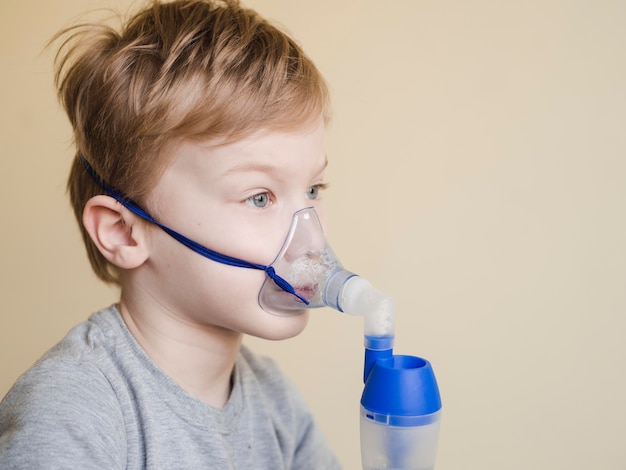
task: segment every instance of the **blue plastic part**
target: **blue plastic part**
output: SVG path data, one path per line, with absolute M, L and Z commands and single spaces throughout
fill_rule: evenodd
M 381 337 L 365 336 L 365 349 L 364 368 L 363 381 L 366 382 L 369 374 L 376 361 L 380 359 L 391 358 L 393 355 L 394 336 Z
M 441 401 L 437 382 L 431 364 L 425 359 L 413 356 L 393 355 L 390 350 L 386 357 L 379 357 L 375 360 L 366 377 L 365 385 L 361 399 L 361 404 L 376 421 L 385 422 L 399 426 L 415 426 L 415 418 L 433 414 L 441 409 Z M 372 352 L 366 351 L 366 368 L 368 354 L 372 357 Z M 380 354 L 380 350 L 373 353 Z

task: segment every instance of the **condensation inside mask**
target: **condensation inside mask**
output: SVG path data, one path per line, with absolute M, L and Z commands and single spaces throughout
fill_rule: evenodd
M 259 294 L 259 304 L 265 311 L 280 315 L 291 315 L 301 313 L 303 309 L 324 307 L 327 303 L 324 298 L 324 289 L 332 275 L 343 270 L 341 265 L 328 245 L 321 225 L 318 216 L 313 208 L 306 208 L 295 213 L 286 239 L 276 259 L 270 264 L 281 278 L 291 285 L 297 295 L 293 295 L 280 288 L 275 282 L 268 278 L 264 281 Z M 306 299 L 307 305 L 299 298 Z

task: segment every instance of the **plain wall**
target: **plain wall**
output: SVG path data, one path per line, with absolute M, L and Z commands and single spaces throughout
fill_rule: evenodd
M 314 0 L 249 0 L 246 4 L 278 22 L 298 39 L 327 77 L 333 92 L 335 115 L 328 137 L 330 242 L 344 264 L 396 298 L 397 352 L 423 356 L 433 362 L 445 404 L 437 469 L 623 469 L 626 461 L 626 219 L 626 2 L 602 0 L 467 1 L 463 0 Z M 52 84 L 52 52 L 41 49 L 54 33 L 89 8 L 130 5 L 128 1 L 62 0 L 1 0 L 0 7 L 0 204 L 2 219 L 0 254 L 0 396 L 48 348 L 90 313 L 116 300 L 116 292 L 100 284 L 90 270 L 65 193 L 65 181 L 72 153 L 70 128 L 56 100 Z M 259 351 L 274 355 L 301 389 L 346 470 L 359 468 L 358 403 L 362 385 L 362 320 L 324 309 L 314 313 L 310 326 L 300 337 L 281 343 L 246 340 Z

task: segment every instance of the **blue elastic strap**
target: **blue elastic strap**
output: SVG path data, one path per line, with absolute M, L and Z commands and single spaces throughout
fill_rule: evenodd
M 188 238 L 174 230 L 159 222 L 150 215 L 137 203 L 106 183 L 95 171 L 84 156 L 80 155 L 79 158 L 85 169 L 91 177 L 108 195 L 112 197 L 126 208 L 138 216 L 154 224 L 163 230 L 169 235 L 182 244 L 199 254 L 207 258 L 220 263 L 236 267 L 255 269 L 264 271 L 269 278 L 281 289 L 295 296 L 307 306 L 309 301 L 297 293 L 291 284 L 277 274 L 272 266 L 268 266 L 247 261 L 219 253 L 208 248 Z

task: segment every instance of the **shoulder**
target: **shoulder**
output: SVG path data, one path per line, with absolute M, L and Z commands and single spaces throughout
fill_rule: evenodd
M 110 465 L 123 451 L 116 431 L 123 427 L 123 418 L 114 391 L 99 366 L 101 353 L 98 345 L 100 332 L 88 321 L 72 330 L 65 339 L 52 349 L 18 380 L 0 404 L 0 460 L 10 462 L 10 468 L 71 467 L 81 461 L 82 468 L 90 468 L 89 462 L 96 462 L 100 465 Z
M 40 360 L 30 369 L 21 376 L 11 389 L 3 401 L 0 409 L 4 412 L 7 408 L 20 408 L 24 406 L 42 408 L 53 408 L 64 403 L 73 404 L 75 408 L 83 401 L 90 403 L 107 399 L 107 391 L 112 391 L 108 381 L 98 366 L 97 360 L 91 361 L 81 350 L 67 349 L 67 354 L 59 352 L 57 346 Z M 72 350 L 76 355 L 72 356 Z
M 42 412 L 47 409 L 52 415 L 60 409 L 67 413 L 76 413 L 81 407 L 90 408 L 113 406 L 116 401 L 114 392 L 107 376 L 114 355 L 115 343 L 102 320 L 112 312 L 103 309 L 86 321 L 76 326 L 56 345 L 52 348 L 28 370 L 18 380 L 1 403 L 0 412 L 5 413 L 15 410 L 26 412 L 33 409 Z

